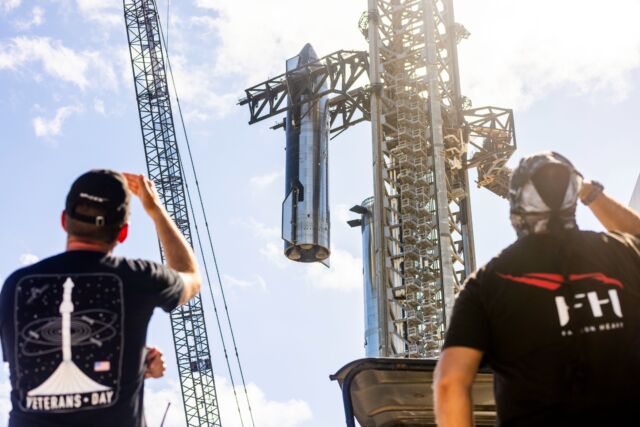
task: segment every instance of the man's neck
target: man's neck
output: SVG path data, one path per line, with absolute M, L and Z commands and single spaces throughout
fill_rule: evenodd
M 80 250 L 100 252 L 107 254 L 113 250 L 114 245 L 98 242 L 93 242 L 80 240 L 76 238 L 68 237 L 66 245 L 66 251 L 73 251 Z

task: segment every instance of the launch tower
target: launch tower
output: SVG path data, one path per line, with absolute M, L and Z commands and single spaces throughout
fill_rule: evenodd
M 475 269 L 475 261 L 468 171 L 470 167 L 478 166 L 479 183 L 506 197 L 509 171 L 503 166 L 515 148 L 512 114 L 509 110 L 494 109 L 464 110 L 468 101 L 461 95 L 458 68 L 457 43 L 469 35 L 463 26 L 455 23 L 452 0 L 379 1 L 370 0 L 365 29 L 369 40 L 371 93 L 371 114 L 374 169 L 373 243 L 374 287 L 378 293 L 379 345 L 378 356 L 436 357 L 442 344 L 443 334 L 457 294 L 466 276 Z

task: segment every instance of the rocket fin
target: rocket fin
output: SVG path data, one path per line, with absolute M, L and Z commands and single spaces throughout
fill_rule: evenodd
M 319 261 L 321 264 L 328 268 L 330 268 L 330 257 L 327 257 L 326 259 Z
M 294 219 L 293 214 L 294 210 L 294 206 L 296 203 L 296 193 L 295 189 L 290 190 L 282 204 L 282 223 L 281 227 L 282 233 L 281 238 L 289 243 L 294 244 Z

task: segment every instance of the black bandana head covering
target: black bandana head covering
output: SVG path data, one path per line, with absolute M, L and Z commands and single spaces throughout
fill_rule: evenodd
M 575 212 L 577 200 L 582 181 L 582 176 L 574 167 L 568 159 L 555 152 L 542 152 L 522 159 L 513 173 L 510 181 L 509 198 L 510 204 L 511 222 L 519 238 L 532 233 L 545 233 L 577 228 L 575 217 Z

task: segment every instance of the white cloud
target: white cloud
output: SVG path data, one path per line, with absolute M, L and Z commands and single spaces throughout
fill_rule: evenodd
M 194 16 L 190 18 L 190 22 L 192 25 L 205 27 L 209 32 L 215 30 L 216 26 L 216 20 L 213 18 L 209 16 Z
M 220 118 L 236 107 L 238 93 L 233 89 L 229 91 L 229 88 L 220 89 L 216 77 L 211 71 L 213 64 L 208 62 L 199 65 L 196 61 L 192 61 L 183 55 L 171 55 L 171 62 L 179 96 L 185 108 L 185 119 L 192 121 L 203 121 L 213 118 Z M 186 108 L 190 103 L 194 108 Z M 171 49 L 177 51 L 177 47 Z
M 282 235 L 279 227 L 270 227 L 260 222 L 253 218 L 249 218 L 245 220 L 234 220 L 233 223 L 241 225 L 250 230 L 255 237 L 268 240 L 278 238 Z
M 9 380 L 0 381 L 0 425 L 4 426 L 8 425 L 9 417 L 9 413 L 11 409 L 11 405 L 10 392 L 11 388 Z M 9 369 L 3 369 L 7 371 Z M 8 373 L 4 376 L 8 376 Z
M 248 383 L 247 388 L 253 414 L 255 419 L 260 420 L 260 427 L 295 427 L 312 418 L 312 413 L 309 404 L 300 399 L 291 399 L 284 401 L 269 400 L 263 391 L 253 383 Z M 181 394 L 179 385 L 175 383 L 169 383 L 167 387 L 157 390 L 147 386 L 144 395 L 145 413 L 148 425 L 155 426 L 160 425 L 163 416 L 168 403 L 170 403 L 164 427 L 183 427 L 185 419 Z M 241 427 L 237 411 L 233 390 L 226 378 L 215 376 L 216 388 L 221 418 L 224 422 L 225 427 Z M 6 381 L 0 381 L 0 425 L 7 425 L 9 412 L 11 408 L 10 391 L 10 382 Z M 241 407 L 243 411 L 243 419 L 246 425 L 249 419 L 244 392 L 241 385 L 235 385 Z
M 329 258 L 330 264 L 329 268 L 319 263 L 310 263 L 299 266 L 306 282 L 315 288 L 345 291 L 350 291 L 360 289 L 362 285 L 362 258 L 353 256 L 349 251 L 333 247 Z M 254 237 L 269 241 L 263 247 L 259 249 L 259 253 L 271 264 L 277 268 L 283 270 L 296 264 L 285 257 L 283 247 L 283 242 L 274 239 L 280 236 L 280 229 L 275 227 L 268 227 L 252 218 L 242 223 L 253 229 Z M 347 217 L 346 205 L 338 205 L 338 217 Z
M 264 247 L 259 250 L 260 254 L 268 260 L 271 264 L 275 265 L 278 269 L 283 269 L 287 267 L 288 263 L 292 262 L 285 257 L 283 248 L 282 244 L 278 244 L 270 242 L 265 245 Z
M 44 37 L 28 37 L 23 36 L 10 39 L 8 42 L 0 43 L 0 69 L 17 70 L 24 68 L 36 72 L 27 66 L 34 62 L 41 63 L 45 72 L 51 76 L 85 89 L 90 85 L 112 88 L 117 87 L 117 80 L 112 65 L 105 59 L 104 54 L 95 51 L 77 52 L 64 46 L 61 42 Z
M 196 3 L 197 7 L 198 7 L 206 9 L 215 9 L 216 0 L 196 0 Z
M 306 280 L 313 286 L 322 289 L 345 291 L 359 290 L 362 286 L 362 259 L 355 257 L 348 252 L 344 250 L 334 248 L 329 259 L 331 267 L 327 268 L 319 263 L 311 263 L 308 267 L 306 275 Z
M 350 220 L 359 218 L 359 215 L 354 213 L 350 211 L 351 206 L 344 204 L 336 204 L 333 209 L 335 217 L 339 223 L 345 223 Z
M 21 5 L 22 1 L 23 0 L 0 0 L 0 7 L 5 13 L 13 10 L 17 8 Z
M 611 0 L 605 8 L 598 0 L 533 1 L 492 0 L 481 2 L 474 0 L 457 0 L 456 17 L 471 33 L 471 37 L 459 45 L 463 93 L 471 98 L 475 105 L 502 105 L 519 109 L 525 108 L 554 90 L 565 89 L 584 94 L 606 94 L 611 102 L 627 95 L 632 82 L 631 71 L 640 67 L 640 32 L 636 31 L 636 17 L 640 15 L 640 3 L 635 0 Z M 320 56 L 342 49 L 367 49 L 366 42 L 357 28 L 358 19 L 366 9 L 366 2 L 327 0 L 320 6 L 311 9 L 309 3 L 296 0 L 275 0 L 267 2 L 260 0 L 197 0 L 196 5 L 211 16 L 197 17 L 197 23 L 216 30 L 220 43 L 215 52 L 213 75 L 234 77 L 234 83 L 240 90 L 283 72 L 285 59 L 295 55 L 306 41 L 312 43 Z
M 252 279 L 248 280 L 240 279 L 230 275 L 224 274 L 223 277 L 223 283 L 227 285 L 239 288 L 246 289 L 257 289 L 263 291 L 267 291 L 267 286 L 266 282 L 263 277 L 258 274 L 254 274 Z
M 543 0 L 529 1 L 493 0 L 481 2 L 474 0 L 457 0 L 456 5 L 456 20 L 464 25 L 471 33 L 470 38 L 461 42 L 459 46 L 462 91 L 478 106 L 490 104 L 522 109 L 527 107 L 553 90 L 566 89 L 582 94 L 606 94 L 605 99 L 615 101 L 627 95 L 631 85 L 631 71 L 640 67 L 640 32 L 636 31 L 636 19 L 640 14 L 640 3 L 635 0 L 610 0 L 604 8 L 598 0 Z
M 249 181 L 250 185 L 252 189 L 258 191 L 262 191 L 273 184 L 278 180 L 284 176 L 284 170 L 278 171 L 262 175 L 251 177 Z
M 95 112 L 96 112 L 102 115 L 106 115 L 105 105 L 103 100 L 95 97 L 93 107 Z
M 258 221 L 253 218 L 249 218 L 247 223 L 254 233 L 256 237 L 263 239 L 276 239 L 280 238 L 281 232 L 279 227 L 270 227 Z
M 33 254 L 29 253 L 25 253 L 21 255 L 20 254 L 19 261 L 22 266 L 27 266 L 35 263 L 39 261 L 39 257 Z M 3 424 L 1 423 L 0 423 L 1 426 Z
M 359 16 L 366 8 L 366 4 L 336 0 L 327 0 L 313 12 L 314 19 L 303 20 L 298 17 L 308 14 L 305 3 L 294 0 L 280 0 L 273 2 L 254 0 L 245 1 L 223 0 L 219 1 L 197 0 L 196 5 L 204 10 L 205 14 L 182 19 L 174 14 L 171 31 L 171 58 L 180 97 L 184 102 L 185 116 L 189 121 L 202 121 L 221 117 L 239 108 L 236 104 L 245 88 L 284 71 L 284 61 L 298 52 L 307 41 L 313 42 L 321 56 L 338 49 L 358 46 L 365 50 L 366 45 L 356 26 Z M 326 23 L 331 21 L 333 27 L 347 30 L 336 35 L 334 29 L 327 31 Z M 273 10 L 279 10 L 277 19 L 264 19 L 273 15 Z M 216 45 L 211 55 L 211 40 L 217 36 Z M 341 14 L 335 15 L 333 10 L 341 9 Z
M 367 7 L 365 2 L 358 1 L 326 0 L 312 8 L 309 3 L 296 0 L 278 0 L 274 1 L 252 0 L 239 1 L 233 0 L 198 0 L 197 5 L 204 9 L 213 10 L 216 14 L 215 23 L 220 39 L 220 46 L 216 53 L 216 73 L 220 75 L 235 75 L 245 79 L 245 84 L 254 84 L 283 72 L 285 60 L 297 54 L 307 41 L 314 46 L 319 56 L 323 56 L 339 49 L 367 49 L 364 38 L 357 28 L 358 20 Z
M 45 22 L 45 17 L 44 19 L 45 12 L 43 8 L 37 6 L 32 9 L 31 14 L 31 18 L 28 20 L 20 21 L 16 21 L 14 25 L 18 30 L 23 31 L 29 30 L 33 27 L 37 27 L 41 25 Z
M 254 384 L 248 383 L 247 388 L 254 418 L 259 421 L 260 427 L 295 427 L 312 418 L 311 409 L 305 401 L 298 399 L 291 399 L 281 402 L 268 399 L 262 390 Z M 171 402 L 165 423 L 165 427 L 184 427 L 184 416 L 182 399 L 178 384 L 170 384 L 169 387 L 159 390 L 153 390 L 147 386 L 145 390 L 145 412 L 148 425 L 160 425 L 161 420 L 168 402 Z M 226 427 L 241 427 L 233 394 L 233 389 L 226 379 L 222 377 L 215 377 L 216 387 L 221 417 Z M 245 405 L 244 391 L 241 386 L 235 386 L 243 413 L 243 419 L 246 425 L 249 419 L 249 415 Z
M 80 13 L 85 19 L 109 26 L 123 25 L 124 19 L 122 16 L 122 0 L 76 0 L 77 6 Z
M 65 121 L 74 114 L 80 114 L 83 110 L 82 106 L 78 105 L 70 105 L 58 108 L 54 117 L 50 119 L 45 118 L 40 116 L 33 119 L 33 125 L 36 136 L 46 138 L 58 135 L 62 132 L 62 127 Z

